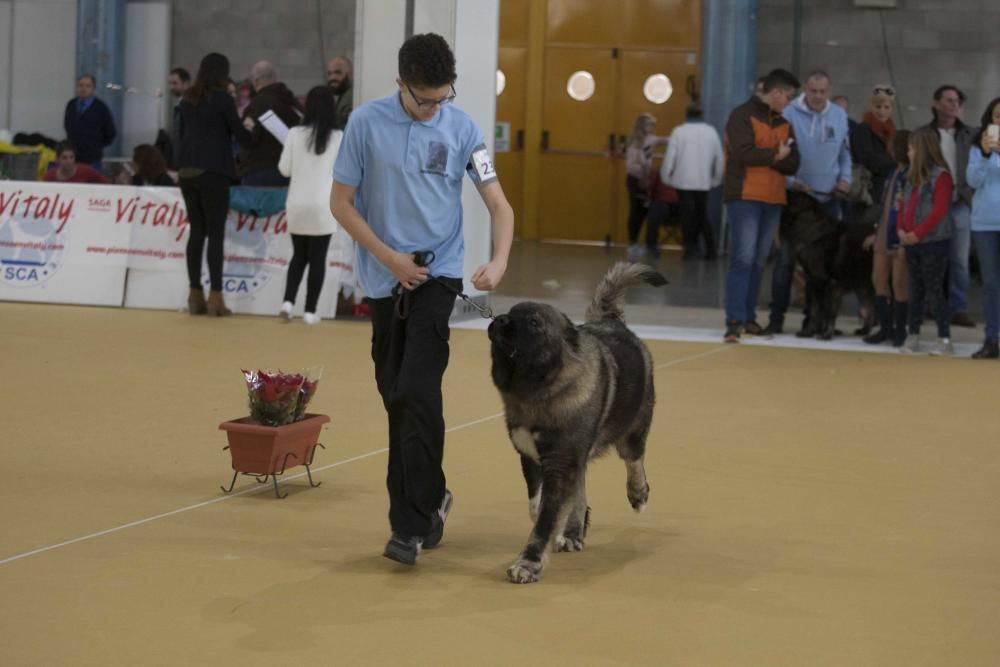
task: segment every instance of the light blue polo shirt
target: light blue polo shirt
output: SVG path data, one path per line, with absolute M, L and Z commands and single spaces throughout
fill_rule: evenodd
M 433 251 L 435 258 L 429 268 L 432 276 L 462 278 L 464 253 L 463 214 L 461 202 L 462 178 L 465 173 L 480 187 L 496 179 L 496 174 L 481 131 L 469 115 L 452 104 L 442 106 L 432 120 L 424 122 L 414 120 L 405 112 L 398 93 L 366 103 L 352 112 L 334 168 L 334 180 L 358 189 L 354 205 L 377 237 L 398 252 Z M 356 265 L 361 285 L 368 297 L 387 298 L 398 281 L 391 272 L 359 244 Z

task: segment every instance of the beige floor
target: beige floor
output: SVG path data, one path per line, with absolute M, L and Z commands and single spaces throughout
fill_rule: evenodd
M 483 332 L 455 330 L 446 384 L 447 474 L 457 502 L 442 546 L 410 571 L 379 556 L 386 537 L 385 426 L 371 378 L 367 324 L 332 321 L 313 327 L 245 316 L 216 322 L 172 313 L 0 303 L 5 348 L 0 360 L 4 479 L 0 487 L 0 665 L 195 665 L 354 664 L 541 665 L 1000 665 L 1000 511 L 996 364 L 944 359 L 651 341 L 660 400 L 649 446 L 650 509 L 635 516 L 625 500 L 623 466 L 611 458 L 595 463 L 589 485 L 594 525 L 584 553 L 554 555 L 541 583 L 523 588 L 505 583 L 504 571 L 529 532 L 525 492 L 488 375 L 488 344 Z M 240 367 L 326 365 L 314 408 L 333 417 L 316 460 L 319 489 L 293 478 L 286 500 L 263 492 L 226 497 L 217 488 L 231 476 L 219 422 L 245 413 Z

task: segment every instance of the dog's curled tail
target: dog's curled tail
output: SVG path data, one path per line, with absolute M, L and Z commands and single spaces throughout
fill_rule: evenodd
M 593 301 L 588 309 L 585 321 L 592 322 L 608 318 L 623 319 L 622 301 L 626 287 L 644 282 L 656 287 L 664 286 L 668 281 L 663 275 L 646 265 L 638 263 L 619 262 L 613 266 L 603 278 L 596 291 Z

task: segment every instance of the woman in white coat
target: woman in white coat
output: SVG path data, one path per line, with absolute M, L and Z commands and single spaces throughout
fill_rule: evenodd
M 309 269 L 307 285 L 304 321 L 308 324 L 315 324 L 321 321 L 316 311 L 325 276 L 328 250 L 332 234 L 337 230 L 337 222 L 330 212 L 329 201 L 334 163 L 338 153 L 343 133 L 334 129 L 336 116 L 334 95 L 328 86 L 317 86 L 308 92 L 302 124 L 290 129 L 278 164 L 279 172 L 291 178 L 286 207 L 286 213 L 293 246 L 293 256 L 289 265 L 284 300 L 279 316 L 290 321 L 297 293 L 307 265 Z

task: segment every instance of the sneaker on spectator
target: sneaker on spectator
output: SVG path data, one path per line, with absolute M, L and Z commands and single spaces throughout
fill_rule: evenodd
M 755 321 L 745 322 L 743 325 L 743 330 L 746 334 L 756 336 L 760 336 L 765 335 L 764 329 Z
M 322 319 L 314 313 L 305 312 L 303 316 L 303 321 L 307 324 L 311 325 L 318 324 Z
M 423 541 L 421 537 L 415 537 L 406 538 L 400 535 L 393 533 L 384 550 L 384 557 L 406 565 L 415 565 L 417 560 L 421 553 Z
M 783 320 L 771 318 L 763 331 L 763 335 L 770 336 L 778 335 L 783 333 Z
M 953 356 L 955 351 L 950 338 L 939 338 L 936 343 L 930 346 L 928 353 L 934 356 Z
M 279 316 L 282 320 L 287 321 L 291 321 L 292 317 L 293 303 L 289 301 L 284 301 L 281 307 L 279 312 Z
M 441 541 L 443 537 L 444 525 L 449 514 L 453 503 L 453 495 L 449 490 L 445 490 L 441 505 L 432 516 L 432 523 L 430 531 L 423 541 L 423 548 L 427 549 L 431 549 L 437 546 Z
M 915 354 L 920 352 L 921 348 L 918 334 L 909 334 L 906 338 L 902 346 L 899 348 L 901 353 L 910 354 Z
M 736 322 L 729 322 L 726 326 L 724 337 L 724 343 L 739 343 L 741 332 L 740 323 Z

